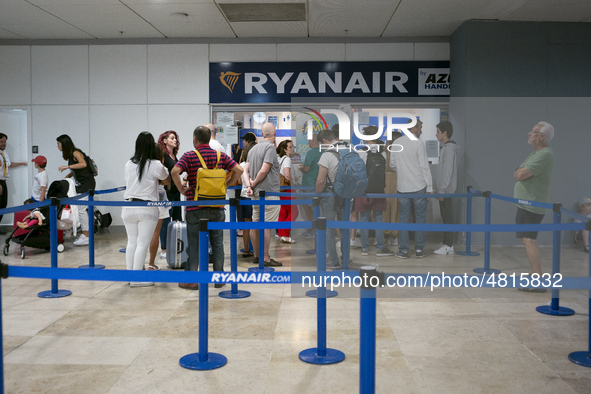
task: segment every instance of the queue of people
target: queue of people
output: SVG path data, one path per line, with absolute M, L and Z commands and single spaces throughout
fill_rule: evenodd
M 211 123 L 198 127 L 192 132 L 195 150 L 187 152 L 177 159 L 180 143 L 178 134 L 172 130 L 162 133 L 156 142 L 151 133 L 143 132 L 138 135 L 133 155 L 125 166 L 126 189 L 124 198 L 130 201 L 179 201 L 182 194 L 190 200 L 195 199 L 199 170 L 219 168 L 228 172 L 227 185 L 242 184 L 240 199 L 258 199 L 261 192 L 280 192 L 280 186 L 299 184 L 314 187 L 317 193 L 330 192 L 336 176 L 339 163 L 338 147 L 348 147 L 347 142 L 339 141 L 334 130 L 322 130 L 309 141 L 309 151 L 303 164 L 296 169 L 291 161 L 295 150 L 292 140 L 284 140 L 276 147 L 276 128 L 271 122 L 262 126 L 262 138 L 259 142 L 252 132 L 243 136 L 244 146 L 234 161 L 215 139 L 215 128 Z M 457 164 L 460 148 L 453 138 L 453 125 L 446 120 L 436 125 L 436 135 L 441 151 L 434 178 L 431 173 L 424 143 L 421 139 L 422 122 L 418 120 L 408 131 L 413 135 L 397 135 L 396 144 L 402 148 L 396 153 L 382 148 L 359 153 L 366 166 L 371 185 L 367 193 L 430 194 L 450 194 L 457 190 Z M 121 214 L 127 233 L 126 263 L 129 270 L 160 270 L 155 262 L 159 246 L 165 255 L 167 247 L 166 229 L 170 220 L 181 221 L 181 208 L 143 207 L 124 207 Z M 528 142 L 535 150 L 514 172 L 515 198 L 548 203 L 555 156 L 548 145 L 554 135 L 554 128 L 548 122 L 538 122 L 528 134 Z M 390 222 L 398 220 L 402 223 L 426 223 L 428 200 L 425 196 L 393 199 L 360 197 L 352 200 L 352 209 L 362 222 Z M 68 134 L 57 136 L 57 146 L 67 164 L 58 167 L 60 172 L 68 172 L 65 178 L 73 178 L 76 195 L 96 189 L 96 182 L 84 152 L 76 147 Z M 225 211 L 221 206 L 195 206 L 186 208 L 189 257 L 185 269 L 191 271 L 198 269 L 199 243 L 199 220 L 225 221 Z M 261 236 L 259 230 L 243 231 L 243 258 L 253 258 L 253 263 L 259 263 L 258 239 L 264 237 L 263 261 L 265 266 L 277 267 L 283 264 L 270 257 L 271 230 L 266 229 Z M 399 250 L 394 253 L 386 245 L 383 231 L 375 230 L 376 257 L 395 256 L 402 259 L 409 259 L 410 245 L 409 231 L 398 231 Z M 48 187 L 47 159 L 40 155 L 32 160 L 37 171 L 34 177 L 31 202 L 44 201 Z M 6 206 L 8 168 L 28 164 L 10 161 L 5 151 L 7 135 L 0 133 L 0 207 Z M 542 274 L 537 232 L 521 232 L 516 235 L 522 240 L 533 273 Z M 265 205 L 265 222 L 296 221 L 298 214 L 297 205 Z M 330 227 L 327 232 L 328 268 L 339 269 L 344 265 L 337 253 L 337 238 L 348 240 L 350 234 L 341 229 L 339 235 Z M 223 231 L 210 229 L 211 260 L 216 271 L 224 270 Z M 329 220 L 344 220 L 343 199 L 335 195 L 321 200 L 321 214 Z M 516 224 L 540 224 L 544 216 L 543 209 L 517 204 Z M 260 205 L 239 205 L 237 220 L 247 222 L 260 220 Z M 438 198 L 443 224 L 454 224 L 456 215 L 451 198 Z M 88 245 L 88 215 L 86 205 L 78 210 L 82 233 L 73 243 L 78 246 Z M 433 252 L 437 255 L 454 255 L 455 232 L 444 232 L 441 246 Z M 425 231 L 414 231 L 414 256 L 419 259 L 425 256 Z M 370 254 L 369 230 L 361 230 L 361 256 Z M 279 229 L 280 242 L 296 244 L 289 229 Z M 587 198 L 579 207 L 581 214 L 591 217 L 591 201 Z M 376 135 L 377 127 L 370 126 L 363 130 L 366 135 Z M 198 284 L 180 283 L 180 288 L 197 289 Z M 313 220 L 312 210 L 305 205 L 304 211 L 308 220 Z M 588 232 L 583 232 L 584 250 L 588 251 Z M 150 286 L 152 282 L 133 282 L 132 287 Z M 384 142 L 377 140 L 368 141 L 368 146 L 377 147 Z M 296 173 L 303 173 L 303 179 L 296 181 Z M 279 200 L 277 196 L 266 196 L 266 200 Z M 148 250 L 150 254 L 148 265 L 144 266 Z M 319 150 L 320 143 L 331 148 Z M 180 173 L 187 173 L 187 178 L 182 181 Z M 30 221 L 46 219 L 30 216 Z M 311 232 L 304 232 L 303 237 L 311 236 Z M 394 199 L 398 206 L 390 206 Z

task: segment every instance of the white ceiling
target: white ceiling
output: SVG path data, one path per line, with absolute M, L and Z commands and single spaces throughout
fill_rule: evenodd
M 448 37 L 465 21 L 472 19 L 490 19 L 504 21 L 536 21 L 591 22 L 591 0 L 0 0 L 0 39 L 85 39 L 146 38 L 210 38 L 285 37 L 289 38 L 322 37 L 381 38 L 404 37 Z M 226 3 L 305 3 L 307 16 L 306 21 L 229 22 L 219 6 Z M 189 14 L 185 19 L 171 15 L 175 13 Z

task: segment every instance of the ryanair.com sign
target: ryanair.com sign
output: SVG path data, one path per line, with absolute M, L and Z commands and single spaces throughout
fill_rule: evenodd
M 449 96 L 450 90 L 449 61 L 402 61 L 400 62 L 231 62 L 210 63 L 209 78 L 210 103 L 288 103 L 297 98 L 373 98 Z

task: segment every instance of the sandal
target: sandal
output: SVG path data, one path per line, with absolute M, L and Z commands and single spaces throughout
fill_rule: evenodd
M 152 267 L 152 265 L 148 265 L 147 268 L 147 270 L 160 270 L 160 267 L 158 265 L 154 264 Z
M 242 255 L 243 258 L 253 257 L 254 256 L 253 252 L 249 251 L 245 251 L 247 252 L 243 252 Z

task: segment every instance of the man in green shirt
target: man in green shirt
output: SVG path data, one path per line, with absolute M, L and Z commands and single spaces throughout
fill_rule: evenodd
M 514 190 L 514 198 L 522 200 L 541 202 L 549 202 L 550 188 L 554 167 L 554 154 L 548 145 L 554 135 L 554 129 L 552 125 L 546 122 L 538 122 L 528 134 L 528 143 L 534 148 L 534 152 L 529 155 L 526 159 L 514 172 L 514 178 L 516 182 Z M 517 232 L 516 236 L 522 240 L 531 266 L 532 274 L 542 275 L 540 252 L 537 241 L 537 232 Z M 516 224 L 540 224 L 544 216 L 545 209 L 523 204 L 517 204 Z M 529 291 L 538 290 L 539 289 L 529 289 Z

